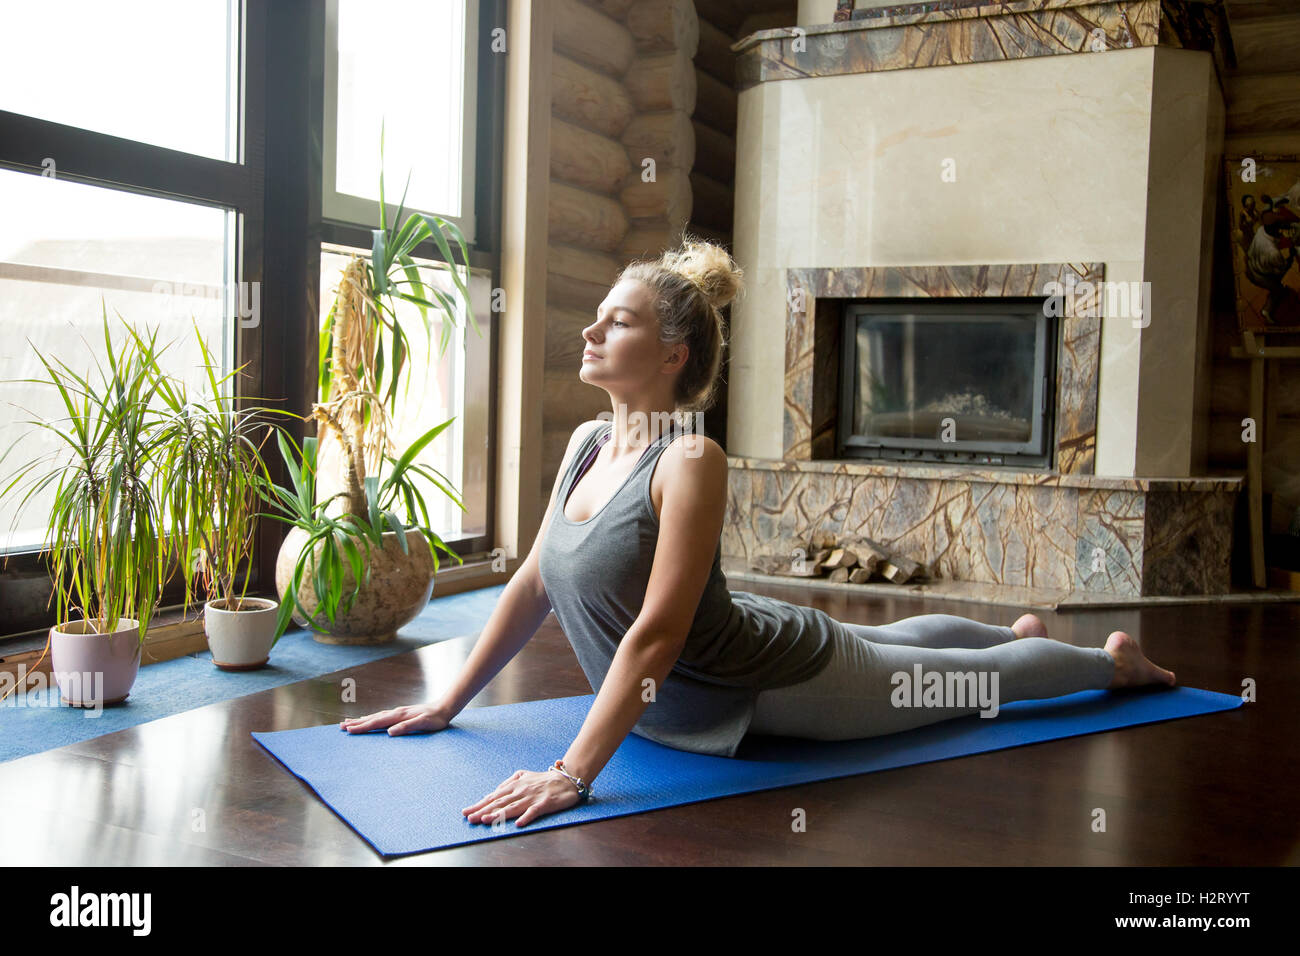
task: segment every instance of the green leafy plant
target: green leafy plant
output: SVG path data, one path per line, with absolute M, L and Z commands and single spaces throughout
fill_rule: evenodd
M 312 416 L 319 424 L 317 437 L 323 445 L 335 441 L 342 447 L 342 474 L 338 476 L 348 511 L 360 518 L 368 511 L 363 485 L 364 476 L 377 471 L 385 455 L 396 453 L 388 435 L 397 407 L 397 395 L 410 352 L 410 337 L 395 308 L 399 301 L 414 304 L 430 333 L 430 310 L 443 314 L 438 357 L 444 355 L 461 305 L 477 334 L 482 334 L 475 318 L 468 289 L 469 257 L 463 234 L 454 222 L 421 213 L 411 213 L 399 228 L 405 206 L 406 190 L 392 224 L 388 221 L 382 165 L 383 145 L 381 132 L 380 227 L 373 232 L 371 259 L 353 256 L 342 272 L 336 298 L 323 324 L 319 340 L 319 400 L 313 407 Z M 421 243 L 431 239 L 442 254 L 458 294 L 459 303 L 432 282 L 425 282 L 412 254 Z M 447 237 L 454 239 L 464 264 L 458 266 Z M 391 336 L 391 349 L 385 349 L 384 334 Z
M 260 450 L 275 429 L 262 417 L 276 413 L 303 421 L 301 415 L 248 403 L 251 397 L 243 396 L 244 407 L 236 407 L 238 399 L 224 386 L 247 366 L 241 366 L 218 379 L 213 357 L 195 322 L 194 330 L 204 361 L 206 388 L 199 401 L 191 401 L 185 382 L 158 372 L 157 392 L 164 404 L 155 426 L 162 460 L 160 496 L 167 512 L 166 525 L 174 550 L 184 557 L 180 563 L 185 583 L 185 611 L 196 592 L 202 591 L 202 600 L 212 601 L 231 611 L 243 606 L 247 592 L 261 491 L 271 479 Z
M 322 325 L 319 341 L 319 400 L 311 409 L 318 433 L 295 455 L 281 439 L 281 454 L 294 483 L 292 490 L 266 484 L 263 496 L 275 502 L 281 518 L 301 528 L 309 535 L 296 560 L 290 600 L 282 606 L 279 627 L 284 630 L 295 606 L 314 629 L 321 629 L 319 620 L 304 609 L 297 593 L 308 564 L 319 604 L 333 624 L 343 595 L 346 562 L 356 580 L 342 607 L 346 612 L 370 575 L 358 542 L 368 558 L 371 543 L 383 547 L 383 533 L 392 531 L 407 554 L 406 531 L 417 527 L 429 546 L 436 573 L 440 565 L 438 549 L 463 564 L 463 560 L 432 531 L 426 503 L 413 479 L 419 476 L 431 482 L 463 511 L 468 510 L 444 475 L 413 459 L 455 420 L 430 428 L 400 455 L 388 435 L 397 409 L 399 387 L 411 352 L 410 337 L 396 309 L 401 301 L 417 307 L 431 344 L 430 312 L 442 313 L 439 358 L 446 352 L 458 314 L 463 310 L 479 335 L 468 290 L 469 256 L 464 236 L 454 222 L 417 212 L 404 219 L 406 191 L 393 222 L 388 221 L 383 172 L 383 140 L 381 132 L 380 223 L 373 232 L 371 258 L 353 256 L 342 271 L 335 301 Z M 418 245 L 431 240 L 443 256 L 457 294 L 452 296 L 424 278 L 413 257 Z M 337 456 L 340 474 L 321 471 L 327 450 Z M 458 264 L 451 248 L 454 240 L 464 264 Z M 319 563 L 314 556 L 317 544 L 325 543 Z
M 96 361 L 100 379 L 93 384 L 56 358 L 52 361 L 32 345 L 48 378 L 14 380 L 56 389 L 68 415 L 59 419 L 26 421 L 58 438 L 59 448 L 21 467 L 0 494 L 7 497 L 24 478 L 32 476 L 15 514 L 15 524 L 33 495 L 55 486 L 46 533 L 58 622 L 67 624 L 74 609 L 104 632 L 113 632 L 123 617 L 138 620 L 141 644 L 164 587 L 163 569 L 171 557 L 158 504 L 159 479 L 164 479 L 167 466 L 166 437 L 153 427 L 155 413 L 150 406 L 159 384 L 156 330 L 147 340 L 132 332 L 131 341 L 117 346 L 111 340 L 106 304 L 102 303 L 104 340 L 109 371 Z
M 289 523 L 304 530 L 308 536 L 296 560 L 288 590 L 290 597 L 282 603 L 277 623 L 276 638 L 283 634 L 296 608 L 314 630 L 326 631 L 324 624 L 300 601 L 299 592 L 309 564 L 314 590 L 329 622 L 335 623 L 340 608 L 346 614 L 363 586 L 369 584 L 369 567 L 357 547 L 359 542 L 369 558 L 371 543 L 383 548 L 383 532 L 394 531 L 404 553 L 409 553 L 405 531 L 413 518 L 402 519 L 393 509 L 400 495 L 408 516 L 418 512 L 424 523 L 418 529 L 429 544 L 437 571 L 438 565 L 437 548 L 461 561 L 431 529 L 424 498 L 409 476 L 417 473 L 435 482 L 460 508 L 465 507 L 453 490 L 443 485 L 436 473 L 413 460 L 419 452 L 451 423 L 451 419 L 425 433 L 397 460 L 390 459 L 394 469 L 382 483 L 378 476 L 367 476 L 364 482 L 367 510 L 364 519 L 347 512 L 335 517 L 325 513 L 329 502 L 346 494 L 342 492 L 316 503 L 317 438 L 306 438 L 301 449 L 281 431 L 276 432 L 279 448 L 292 484 L 291 490 L 258 476 L 259 494 L 279 511 L 260 515 Z M 344 560 L 352 570 L 354 588 L 344 597 Z M 322 555 L 317 559 L 317 544 Z

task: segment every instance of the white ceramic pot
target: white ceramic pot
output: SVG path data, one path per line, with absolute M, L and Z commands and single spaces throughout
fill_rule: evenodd
M 268 662 L 270 649 L 274 642 L 279 603 L 270 599 L 245 597 L 237 610 L 227 610 L 224 601 L 210 601 L 205 604 L 204 625 L 214 665 L 223 670 L 248 670 L 260 668 Z
M 119 617 L 118 627 L 110 633 L 97 630 L 104 622 L 81 619 L 52 627 L 50 633 L 51 665 L 63 702 L 72 706 L 95 708 L 125 701 L 137 676 L 140 659 L 139 620 Z

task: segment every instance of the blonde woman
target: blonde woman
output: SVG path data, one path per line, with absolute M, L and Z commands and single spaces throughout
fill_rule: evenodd
M 977 712 L 985 706 L 897 706 L 895 674 L 973 672 L 993 676 L 999 702 L 1052 697 L 1087 689 L 1174 683 L 1175 675 L 1149 662 L 1128 633 L 1112 632 L 1103 648 L 1081 648 L 1049 639 L 1040 619 L 1027 613 L 1008 628 L 947 614 L 924 614 L 877 627 L 838 622 L 819 610 L 727 587 L 720 565 L 720 539 L 727 499 L 727 456 L 715 442 L 684 427 L 686 417 L 712 405 L 725 341 L 721 309 L 740 292 L 742 272 L 720 246 L 688 239 L 681 249 L 626 266 L 585 330 L 580 379 L 607 391 L 613 415 L 579 425 L 571 438 L 534 546 L 509 583 L 456 681 L 439 702 L 391 709 L 340 723 L 347 732 L 423 733 L 444 729 L 531 637 L 552 609 L 597 696 L 574 742 L 545 770 L 520 770 L 463 812 L 471 823 L 515 819 L 518 826 L 586 800 L 594 780 L 630 732 L 677 749 L 733 757 L 746 732 L 834 741 L 882 735 Z

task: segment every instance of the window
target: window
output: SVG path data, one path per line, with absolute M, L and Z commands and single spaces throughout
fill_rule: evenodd
M 136 141 L 226 161 L 237 160 L 238 47 L 241 4 L 229 0 L 137 0 L 125 5 L 92 0 L 61 0 L 57 3 L 6 3 L 0 38 L 0 109 Z
M 263 49 L 267 8 L 256 0 L 201 0 L 191 3 L 142 2 L 129 9 L 81 1 L 57 5 L 25 4 L 6 8 L 0 56 L 0 378 L 43 377 L 38 358 L 28 342 L 80 372 L 103 360 L 102 319 L 105 305 L 115 342 L 126 334 L 120 323 L 159 328 L 158 343 L 176 342 L 164 355 L 170 372 L 197 383 L 197 343 L 192 336 L 192 318 L 227 372 L 241 355 L 259 355 L 265 330 L 242 328 L 234 321 L 234 287 L 261 274 L 264 159 L 258 149 L 247 158 L 248 132 L 264 128 L 263 70 L 250 67 L 247 51 Z M 42 631 L 53 623 L 44 523 L 49 509 L 34 497 L 23 511 L 23 526 L 13 526 L 17 500 L 4 501 L 0 536 L 0 637 Z M 8 478 L 19 465 L 53 448 L 27 421 L 50 412 L 48 393 L 5 384 L 0 413 L 0 441 L 24 440 L 0 470 Z M 163 608 L 180 601 L 178 577 L 163 594 Z
M 426 502 L 446 506 L 434 530 L 461 555 L 484 554 L 491 547 L 492 319 L 490 290 L 498 286 L 501 152 L 505 55 L 486 55 L 480 41 L 505 23 L 505 0 L 309 0 L 303 4 L 261 0 L 142 0 L 127 7 L 78 2 L 10 5 L 0 37 L 0 378 L 41 377 L 26 339 L 75 367 L 102 356 L 101 296 L 114 331 L 117 312 L 134 325 L 157 327 L 174 375 L 200 375 L 191 316 L 227 372 L 240 366 L 239 394 L 309 418 L 316 391 L 316 347 L 321 309 L 329 309 L 341 254 L 371 248 L 371 230 L 378 225 L 379 125 L 383 122 L 391 213 L 411 170 L 409 206 L 457 222 L 469 244 L 472 302 L 482 337 L 463 322 L 442 362 L 416 365 L 411 395 L 428 383 L 423 404 L 407 406 L 395 443 L 455 416 L 426 459 L 454 482 L 469 512 L 432 493 Z M 40 634 L 54 624 L 39 502 L 30 502 L 20 526 L 0 546 L 0 639 Z M 259 530 L 249 593 L 274 594 L 274 565 L 286 526 L 267 520 Z M 11 443 L 42 411 L 31 394 L 0 390 L 0 441 Z M 432 270 L 445 269 L 432 242 L 415 251 Z M 266 456 L 273 480 L 289 483 L 277 452 Z M 164 595 L 162 611 L 180 605 L 179 575 Z M 0 520 L 7 537 L 17 502 L 5 501 Z M 0 472 L 13 472 L 12 455 Z
M 416 306 L 397 300 L 394 308 L 410 339 L 404 390 L 399 390 L 398 412 L 390 437 L 400 454 L 427 430 L 454 417 L 454 422 L 415 459 L 445 476 L 466 506 L 463 512 L 429 480 L 419 477 L 413 479 L 428 506 L 432 530 L 446 542 L 465 541 L 487 533 L 486 490 L 489 350 L 487 334 L 491 286 L 490 275 L 475 270 L 469 282 L 470 300 L 482 336 L 476 333 L 465 315 L 457 316 L 445 354 L 438 356 L 443 316 L 430 310 L 427 329 Z M 341 272 L 353 254 L 368 258 L 368 251 L 327 244 L 321 253 L 321 322 L 325 320 L 334 301 Z M 436 285 L 456 302 L 457 291 L 444 263 L 416 257 L 423 281 Z M 391 332 L 381 334 L 386 354 L 392 355 Z M 455 549 L 463 555 L 463 545 Z
M 26 423 L 30 419 L 51 420 L 63 414 L 63 403 L 53 389 L 21 384 L 15 380 L 47 377 L 37 351 L 97 383 L 96 362 L 104 366 L 103 316 L 106 309 L 113 342 L 125 340 L 124 319 L 139 329 L 158 329 L 158 347 L 173 343 L 162 356 L 170 372 L 185 381 L 192 394 L 204 392 L 205 384 L 201 353 L 193 332 L 195 324 L 224 371 L 231 367 L 233 340 L 225 315 L 234 314 L 232 211 L 0 169 L 0 262 L 0 407 L 0 449 L 23 441 L 23 462 L 9 454 L 0 470 L 7 477 L 20 463 L 65 450 L 49 432 Z M 16 526 L 17 498 L 0 499 L 0 552 L 45 547 L 46 520 L 55 488 L 48 487 L 28 501 Z
M 475 240 L 475 118 L 479 36 L 477 0 L 326 0 L 325 117 L 323 211 L 325 218 L 344 222 L 378 224 L 381 130 L 384 150 L 385 196 L 393 217 L 409 179 L 406 207 L 455 221 L 469 243 Z
M 439 328 L 433 329 L 433 367 L 426 366 L 429 350 L 421 335 L 413 344 L 411 390 L 394 441 L 400 449 L 434 425 L 455 417 L 455 421 L 420 458 L 447 476 L 467 507 L 464 513 L 430 484 L 425 502 L 442 510 L 429 515 L 437 533 L 460 555 L 484 553 L 491 547 L 490 492 L 493 320 L 491 290 L 499 284 L 498 230 L 502 88 L 505 57 L 488 52 L 495 24 L 504 25 L 504 3 L 487 0 L 323 0 L 323 126 L 319 319 L 329 312 L 340 271 L 351 253 L 369 256 L 379 219 L 380 138 L 382 125 L 384 185 L 388 220 L 394 222 L 410 177 L 402 218 L 414 210 L 456 223 L 469 248 L 471 302 L 481 337 L 462 317 L 442 361 L 437 360 Z M 427 240 L 417 252 L 417 261 L 442 273 L 441 288 L 456 297 L 435 243 Z M 418 309 L 399 303 L 407 329 L 421 327 Z

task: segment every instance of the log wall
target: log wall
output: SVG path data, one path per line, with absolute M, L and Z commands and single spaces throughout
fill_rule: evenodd
M 576 425 L 609 409 L 606 393 L 579 380 L 583 332 L 623 266 L 636 258 L 652 258 L 679 244 L 685 229 L 732 248 L 736 102 L 732 43 L 774 16 L 772 8 L 751 16 L 734 0 L 555 0 L 550 131 L 546 326 L 542 431 L 543 465 L 539 493 L 544 508 L 569 439 Z M 707 433 L 725 444 L 725 386 L 716 407 L 704 416 Z M 775 16 L 794 24 L 797 0 L 787 0 Z

